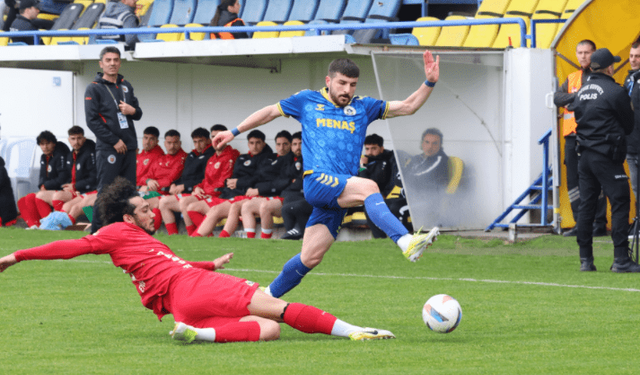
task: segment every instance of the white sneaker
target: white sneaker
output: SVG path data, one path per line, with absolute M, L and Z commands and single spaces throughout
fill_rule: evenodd
M 173 330 L 169 333 L 174 340 L 183 341 L 187 343 L 190 343 L 194 341 L 198 333 L 192 327 L 180 322 L 176 322 Z
M 439 233 L 439 227 L 435 227 L 427 234 L 421 233 L 421 229 L 416 232 L 412 237 L 408 247 L 403 253 L 406 258 L 412 262 L 416 261 L 421 257 L 424 250 L 436 240 Z
M 396 336 L 390 331 L 372 328 L 363 328 L 363 331 L 359 331 L 349 334 L 349 339 L 356 341 L 369 340 L 388 339 L 392 339 Z
M 35 225 L 33 225 L 29 227 L 25 229 L 27 230 L 35 230 L 39 229 L 39 226 L 34 224 Z

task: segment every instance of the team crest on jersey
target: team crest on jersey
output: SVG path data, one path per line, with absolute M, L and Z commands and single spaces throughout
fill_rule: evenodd
M 244 166 L 248 166 L 251 165 L 251 160 L 246 160 L 243 164 Z
M 254 282 L 249 280 L 245 280 L 245 283 L 250 286 L 254 285 L 256 283 Z
M 108 156 L 107 160 L 110 164 L 114 164 L 116 161 L 116 156 L 112 154 Z
M 78 165 L 77 163 L 76 168 L 78 171 L 81 169 L 81 165 L 79 164 Z
M 122 88 L 123 86 L 123 91 L 124 93 L 128 93 L 129 89 L 128 91 L 128 87 L 123 85 Z
M 220 165 L 220 162 L 216 162 L 214 166 L 215 169 L 219 169 Z
M 314 109 L 317 111 L 324 111 L 324 109 L 325 105 L 323 104 L 317 104 L 317 107 Z
M 295 164 L 296 170 L 300 170 L 302 166 L 302 164 L 300 162 L 296 162 Z
M 49 174 L 52 170 L 52 167 L 53 166 L 49 165 L 47 167 L 47 171 Z
M 356 115 L 356 111 L 355 108 L 349 105 L 345 107 L 344 106 L 344 111 L 345 115 L 352 116 Z
M 149 161 L 149 159 L 145 159 L 143 162 L 143 163 L 145 166 L 148 165 Z

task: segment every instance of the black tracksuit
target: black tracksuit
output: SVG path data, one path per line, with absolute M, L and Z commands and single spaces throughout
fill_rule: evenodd
M 601 73 L 592 73 L 577 94 L 573 103 L 567 108 L 575 113 L 577 124 L 577 139 L 579 155 L 578 167 L 579 177 L 579 185 L 581 200 L 577 239 L 580 249 L 580 258 L 592 258 L 592 227 L 595 216 L 597 199 L 602 189 L 609 199 L 612 213 L 612 238 L 614 245 L 614 257 L 624 259 L 627 255 L 628 241 L 627 237 L 630 203 L 628 179 L 623 166 L 626 154 L 626 136 L 632 132 L 634 119 L 628 93 L 609 76 Z
M 263 163 L 265 159 L 273 160 L 273 152 L 269 145 L 265 145 L 261 153 L 252 156 L 250 153 L 240 155 L 235 161 L 233 173 L 231 178 L 237 180 L 235 189 L 224 188 L 219 198 L 226 199 L 230 199 L 236 196 L 245 194 L 248 188 L 253 187 L 258 180 L 259 176 L 259 166 Z
M 0 156 L 0 218 L 1 220 L 0 225 L 5 225 L 15 219 L 18 216 L 15 199 L 10 179 L 8 173 L 5 167 L 5 160 Z
M 75 182 L 74 189 L 80 193 L 84 193 L 96 190 L 97 188 L 97 170 L 95 152 L 95 142 L 91 140 L 87 139 L 76 155 L 74 160 L 74 151 L 72 151 L 66 156 L 67 184 L 72 182 L 72 172 L 75 168 Z
M 259 180 L 254 187 L 258 189 L 259 195 L 264 197 L 279 196 L 283 190 L 287 188 L 296 177 L 302 168 L 301 164 L 296 162 L 297 158 L 293 152 L 289 152 L 287 155 L 281 156 L 273 155 L 271 163 L 265 163 L 260 167 L 259 176 Z M 295 168 L 297 164 L 299 167 Z
M 384 150 L 382 153 L 376 156 L 368 156 L 368 161 L 363 170 L 358 173 L 359 177 L 367 178 L 375 181 L 379 188 L 383 197 L 387 195 L 394 186 L 388 186 L 392 178 L 392 172 L 395 161 L 394 153 L 390 150 Z
M 207 164 L 209 158 L 215 154 L 215 150 L 210 144 L 200 155 L 195 149 L 190 152 L 184 164 L 184 168 L 181 177 L 173 183 L 176 185 L 184 184 L 184 193 L 192 193 L 194 186 L 202 182 Z
M 287 169 L 290 176 L 295 180 L 286 187 L 279 195 L 284 198 L 281 213 L 286 231 L 296 228 L 302 234 L 307 222 L 312 212 L 313 208 L 304 198 L 303 183 L 303 163 L 302 156 L 295 157 Z
M 62 185 L 67 182 L 68 179 L 65 159 L 70 151 L 66 144 L 58 141 L 52 156 L 49 157 L 43 154 L 41 157 L 40 166 L 40 170 L 38 187 L 41 188 L 43 185 L 46 190 L 62 190 Z
M 85 93 L 85 112 L 87 125 L 96 136 L 96 158 L 98 177 L 98 195 L 103 187 L 109 184 L 118 176 L 123 176 L 134 185 L 136 184 L 136 155 L 137 141 L 136 132 L 133 121 L 138 120 L 143 116 L 132 86 L 119 74 L 115 83 L 103 79 L 103 73 L 97 73 L 94 81 L 87 86 Z M 124 101 L 135 108 L 135 115 L 126 115 L 126 125 L 121 125 L 118 119 L 120 101 Z M 92 234 L 102 226 L 100 214 L 95 209 L 92 222 Z M 121 139 L 127 147 L 127 151 L 124 155 L 117 153 L 114 147 Z

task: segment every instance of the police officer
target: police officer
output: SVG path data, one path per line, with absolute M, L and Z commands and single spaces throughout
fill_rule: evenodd
M 614 73 L 613 63 L 621 61 L 619 56 L 614 57 L 607 48 L 596 50 L 591 57 L 591 65 L 592 73 L 577 94 L 573 103 L 567 109 L 574 111 L 577 123 L 577 139 L 579 156 L 578 167 L 581 200 L 577 240 L 580 249 L 581 271 L 595 271 L 597 267 L 593 264 L 592 233 L 592 226 L 595 216 L 597 200 L 601 189 L 610 200 L 612 215 L 612 238 L 614 245 L 614 262 L 610 269 L 614 272 L 640 272 L 640 265 L 632 261 L 629 255 L 627 232 L 628 228 L 630 201 L 628 180 L 623 165 L 626 154 L 626 135 L 630 134 L 633 128 L 633 113 L 628 95 L 622 87 L 616 83 L 612 77 Z
M 118 48 L 110 46 L 104 48 L 100 54 L 100 66 L 104 72 L 97 74 L 93 82 L 88 85 L 85 94 L 85 112 L 87 125 L 96 136 L 96 160 L 98 176 L 98 194 L 118 176 L 124 177 L 135 185 L 136 181 L 136 157 L 137 139 L 133 120 L 140 120 L 142 113 L 130 83 L 124 80 L 123 76 L 118 73 L 121 65 L 120 52 Z M 95 208 L 92 220 L 92 234 L 103 225 L 99 213 Z

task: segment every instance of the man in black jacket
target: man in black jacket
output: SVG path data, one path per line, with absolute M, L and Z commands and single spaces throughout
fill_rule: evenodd
M 0 156 L 0 226 L 9 226 L 14 224 L 18 215 L 12 185 L 6 169 L 4 159 Z
M 30 194 L 18 200 L 18 208 L 28 227 L 33 229 L 40 226 L 40 220 L 51 213 L 51 192 L 57 190 L 61 190 L 63 185 L 66 181 L 65 157 L 69 152 L 69 148 L 63 143 L 58 141 L 54 134 L 49 131 L 43 131 L 38 136 L 36 140 L 43 153 L 41 157 L 40 166 L 39 182 L 38 184 L 39 192 Z
M 85 111 L 87 124 L 97 138 L 96 151 L 96 157 L 98 176 L 98 195 L 103 186 L 109 185 L 118 176 L 123 176 L 133 184 L 136 185 L 136 159 L 137 139 L 133 120 L 139 120 L 143 116 L 132 86 L 118 73 L 121 65 L 120 52 L 116 47 L 108 46 L 101 51 L 99 64 L 103 72 L 97 74 L 93 82 L 88 85 L 85 94 Z M 94 211 L 91 230 L 94 234 L 102 225 L 99 212 Z
M 577 124 L 577 139 L 579 155 L 578 168 L 581 199 L 577 241 L 580 248 L 581 271 L 595 271 L 592 245 L 593 239 L 591 230 L 595 216 L 597 200 L 602 189 L 610 201 L 612 216 L 612 238 L 614 245 L 614 262 L 610 269 L 614 272 L 640 272 L 640 265 L 632 261 L 629 255 L 627 232 L 628 228 L 630 203 L 628 179 L 623 166 L 626 154 L 626 135 L 630 134 L 633 128 L 633 113 L 628 95 L 622 87 L 616 83 L 612 77 L 614 73 L 613 63 L 621 61 L 619 56 L 614 57 L 607 48 L 596 50 L 591 57 L 591 65 L 592 73 L 577 94 L 575 100 L 568 108 L 575 113 Z
M 631 98 L 634 112 L 638 112 L 638 115 L 634 115 L 634 128 L 632 132 L 627 138 L 627 155 L 626 157 L 630 174 L 631 183 L 636 199 L 638 198 L 637 175 L 638 153 L 640 145 L 640 42 L 636 42 L 631 45 L 629 59 L 630 69 L 623 85 L 624 88 Z
M 54 21 L 36 18 L 40 12 L 40 8 L 39 0 L 21 0 L 19 6 L 19 13 L 11 23 L 10 26 L 9 31 L 36 31 L 40 29 L 50 30 L 53 25 Z M 25 37 L 12 37 L 12 42 L 23 42 L 29 45 L 34 45 L 34 36 L 27 36 Z M 7 21 L 9 23 L 9 18 L 13 13 L 10 11 Z

